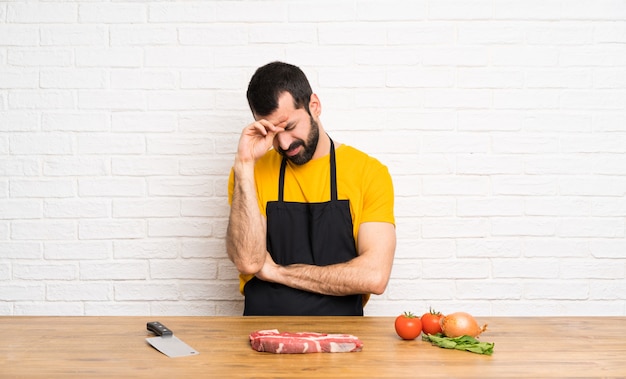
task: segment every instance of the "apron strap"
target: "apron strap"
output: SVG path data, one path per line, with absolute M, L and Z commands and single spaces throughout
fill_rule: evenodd
M 284 190 L 285 172 L 286 168 L 287 160 L 284 156 L 281 163 L 279 178 L 279 187 L 278 200 L 279 202 L 283 202 L 284 194 Z
M 331 190 L 331 201 L 337 201 L 338 196 L 337 193 L 336 167 L 335 152 L 334 143 L 333 141 L 329 136 L 331 146 L 330 147 L 330 172 L 331 180 L 330 184 Z
M 337 201 L 338 197 L 337 192 L 336 167 L 335 150 L 333 139 L 332 141 L 329 136 L 330 142 L 330 179 L 331 201 Z M 283 203 L 284 199 L 284 188 L 285 174 L 287 162 L 287 158 L 283 157 L 281 163 L 279 178 L 279 186 L 278 201 Z

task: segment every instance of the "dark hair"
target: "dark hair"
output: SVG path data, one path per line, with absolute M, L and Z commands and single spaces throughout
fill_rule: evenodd
M 278 107 L 278 98 L 284 92 L 289 92 L 292 96 L 294 100 L 294 107 L 297 109 L 304 107 L 310 115 L 309 104 L 312 93 L 312 90 L 307 78 L 301 69 L 293 65 L 281 62 L 272 62 L 257 69 L 250 81 L 247 92 L 247 97 L 250 108 L 254 114 L 261 116 L 267 116 L 274 112 Z

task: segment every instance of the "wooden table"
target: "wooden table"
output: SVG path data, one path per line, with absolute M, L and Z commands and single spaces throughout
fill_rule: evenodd
M 422 377 L 484 378 L 626 377 L 626 317 L 548 318 L 479 318 L 479 322 L 489 324 L 489 330 L 480 337 L 482 341 L 495 342 L 494 355 L 487 356 L 436 347 L 420 340 L 404 341 L 395 336 L 392 317 L 81 317 L 42 317 L 0 316 L 0 378 L 197 378 L 261 377 L 378 378 Z M 274 328 L 284 331 L 309 331 L 349 333 L 358 336 L 364 343 L 363 351 L 355 353 L 327 353 L 282 355 L 252 351 L 248 341 L 249 332 Z M 147 344 L 145 338 L 153 335 L 145 330 L 147 321 L 159 321 L 171 328 L 179 338 L 200 352 L 197 356 L 169 358 Z

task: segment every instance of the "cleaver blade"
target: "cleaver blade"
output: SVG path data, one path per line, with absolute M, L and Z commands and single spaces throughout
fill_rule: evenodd
M 157 335 L 157 337 L 150 338 L 146 338 L 146 341 L 157 350 L 171 358 L 195 355 L 200 353 L 194 349 L 175 336 L 174 336 L 173 331 L 159 322 L 147 322 L 147 329 Z

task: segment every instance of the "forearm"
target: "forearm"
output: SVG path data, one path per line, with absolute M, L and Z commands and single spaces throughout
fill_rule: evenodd
M 365 270 L 353 261 L 327 266 L 320 266 L 297 264 L 286 266 L 278 266 L 276 272 L 276 281 L 293 288 L 329 295 L 340 296 L 383 292 L 376 288 L 378 281 L 375 277 L 380 273 L 376 270 Z
M 234 187 L 226 240 L 226 246 L 229 257 L 241 273 L 254 274 L 262 268 L 266 257 L 266 225 L 265 220 L 259 209 L 254 178 L 254 163 L 241 163 L 236 159 L 234 167 Z
M 262 280 L 279 283 L 297 289 L 329 295 L 341 296 L 355 294 L 382 294 L 386 288 L 391 272 L 396 242 L 394 225 L 387 223 L 380 223 L 370 222 L 361 225 L 358 240 L 359 251 L 358 256 L 348 262 L 325 266 L 320 266 L 301 264 L 282 266 L 277 265 L 268 252 L 262 270 L 255 275 Z

